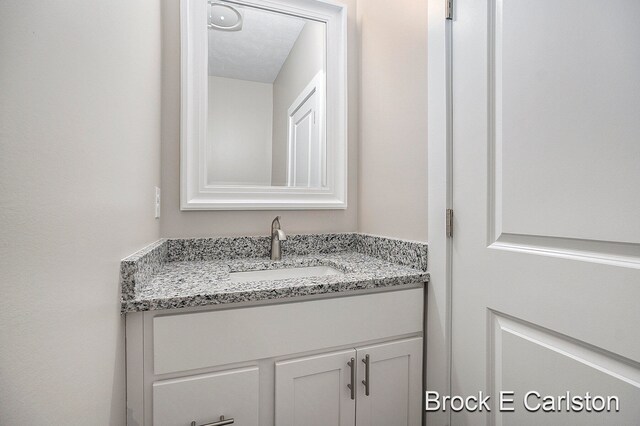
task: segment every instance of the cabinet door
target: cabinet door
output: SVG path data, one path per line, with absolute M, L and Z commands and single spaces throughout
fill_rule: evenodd
M 279 426 L 353 426 L 355 422 L 355 400 L 351 398 L 351 392 L 348 386 L 351 382 L 351 368 L 347 365 L 356 355 L 355 350 L 347 350 L 308 357 L 295 359 L 276 363 L 275 372 L 275 424 Z
M 422 338 L 411 338 L 357 349 L 358 378 L 357 383 L 357 412 L 356 417 L 358 426 L 420 426 L 422 422 L 422 382 Z M 369 367 L 368 380 L 369 393 L 363 383 L 367 377 L 367 367 L 364 361 L 368 356 Z
M 155 382 L 153 386 L 153 426 L 189 426 L 193 420 L 198 425 L 211 423 L 220 420 L 220 415 L 228 419 L 234 418 L 234 425 L 251 426 L 258 426 L 258 398 L 259 376 L 258 368 L 252 367 L 193 376 Z

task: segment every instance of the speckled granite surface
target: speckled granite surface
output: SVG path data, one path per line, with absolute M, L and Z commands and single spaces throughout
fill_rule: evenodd
M 270 242 L 269 237 L 252 237 L 193 239 L 168 239 L 160 240 L 124 259 L 121 264 L 122 312 L 178 308 L 273 299 L 401 285 L 428 281 L 426 244 L 353 233 L 336 234 L 294 235 L 282 242 L 283 260 L 275 262 L 268 259 Z M 319 277 L 243 282 L 232 282 L 229 277 L 230 272 L 312 266 L 328 265 L 345 273 Z

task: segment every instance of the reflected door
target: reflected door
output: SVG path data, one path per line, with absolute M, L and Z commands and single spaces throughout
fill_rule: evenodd
M 317 77 L 307 87 L 289 109 L 289 125 L 287 157 L 288 161 L 287 172 L 287 185 L 295 187 L 319 187 L 324 186 L 323 180 L 324 146 L 321 131 L 321 102 L 319 94 L 319 86 Z

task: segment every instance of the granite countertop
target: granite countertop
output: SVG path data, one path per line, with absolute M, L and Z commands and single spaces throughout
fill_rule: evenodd
M 196 239 L 171 239 L 161 240 L 124 259 L 121 264 L 122 288 L 122 313 L 129 312 L 189 307 L 275 299 L 413 284 L 426 283 L 429 277 L 426 271 L 427 245 L 422 243 L 349 233 L 343 234 L 295 235 L 282 242 L 283 256 L 281 262 L 268 259 L 269 237 L 251 237 Z M 326 276 L 240 282 L 231 282 L 229 272 L 264 270 L 307 266 L 330 266 L 344 273 Z

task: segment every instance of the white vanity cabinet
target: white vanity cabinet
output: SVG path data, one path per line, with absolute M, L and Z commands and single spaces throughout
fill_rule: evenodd
M 422 283 L 374 292 L 358 291 L 332 298 L 301 298 L 275 302 L 252 303 L 127 313 L 127 424 L 141 426 L 185 426 L 210 424 L 252 426 L 348 426 L 363 425 L 417 426 L 422 424 L 423 377 L 422 373 L 423 315 L 424 295 Z M 369 378 L 369 393 L 363 383 Z
M 422 337 L 416 337 L 377 345 L 301 358 L 276 363 L 275 382 L 275 424 L 279 426 L 329 426 L 420 425 L 422 421 Z
M 423 337 L 417 337 L 358 348 L 356 360 L 359 360 L 357 385 L 368 381 L 368 393 L 365 386 L 357 386 L 357 426 L 392 425 L 422 425 L 422 419 L 423 383 L 422 370 Z M 369 371 L 368 376 L 366 366 L 363 360 L 369 363 Z
M 257 367 L 250 367 L 202 375 L 190 376 L 154 382 L 152 395 L 154 426 L 190 425 L 190 421 L 202 426 L 216 420 L 220 423 L 225 423 L 220 420 L 221 413 L 232 413 L 233 417 L 227 417 L 228 422 L 233 420 L 235 425 L 258 426 L 258 398 L 259 372 Z
M 333 352 L 279 362 L 275 366 L 275 424 L 281 426 L 294 426 L 298 425 L 313 426 L 351 426 L 355 425 L 356 405 L 355 397 L 350 397 L 351 370 L 348 365 L 351 359 L 355 360 L 356 350 L 350 350 Z

